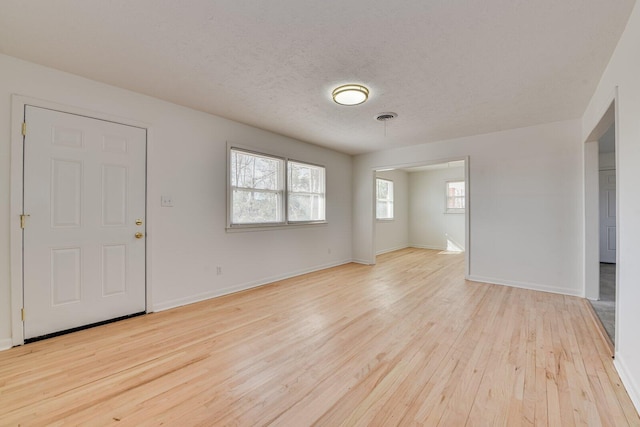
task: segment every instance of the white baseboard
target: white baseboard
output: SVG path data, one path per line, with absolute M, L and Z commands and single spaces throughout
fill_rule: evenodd
M 442 247 L 431 245 L 412 244 L 411 243 L 409 247 L 423 249 L 437 250 L 444 251 L 448 248 L 444 247 Z
M 403 249 L 410 247 L 409 245 L 401 245 L 403 246 L 398 246 L 396 247 L 383 249 L 379 251 L 376 252 L 376 255 L 379 255 L 395 251 Z
M 540 291 L 558 294 L 574 296 L 583 297 L 581 290 L 577 289 L 556 287 L 552 286 L 532 283 L 515 281 L 504 280 L 473 275 L 469 275 L 466 279 L 472 281 L 485 283 L 506 286 L 531 290 Z
M 636 409 L 640 414 L 640 388 L 634 379 L 629 373 L 629 371 L 623 357 L 617 352 L 616 352 L 614 360 L 614 365 L 622 382 Z
M 271 277 L 252 282 L 235 285 L 225 288 L 164 302 L 153 305 L 153 312 L 158 312 L 210 299 L 258 287 L 282 280 L 321 270 L 334 267 L 352 262 L 352 260 L 346 260 L 314 267 L 308 269 L 300 270 L 281 275 Z
M 13 347 L 13 343 L 11 338 L 3 338 L 5 339 L 0 339 L 0 351 L 7 350 Z
M 373 263 L 368 260 L 356 259 L 352 259 L 350 262 L 358 264 L 367 265 L 373 265 Z

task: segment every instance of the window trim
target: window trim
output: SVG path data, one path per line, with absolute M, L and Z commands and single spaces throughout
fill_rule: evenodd
M 395 185 L 392 179 L 385 178 L 381 178 L 376 176 L 375 179 L 375 203 L 376 201 L 375 217 L 376 221 L 382 221 L 386 222 L 395 220 Z M 392 197 L 390 201 L 392 208 L 392 213 L 391 217 L 387 218 L 378 218 L 378 214 L 377 205 L 379 200 L 377 196 L 378 196 L 378 181 L 386 181 L 392 183 Z M 384 200 L 385 202 L 389 202 L 389 200 Z
M 465 214 L 466 210 L 466 198 L 467 192 L 466 185 L 466 181 L 463 177 L 462 179 L 451 179 L 445 181 L 444 202 L 444 214 Z M 464 202 L 465 208 L 449 208 L 448 203 L 450 198 L 448 194 L 449 183 L 457 183 L 460 182 L 464 184 L 464 196 L 457 196 L 457 198 L 461 198 Z
M 327 215 L 327 167 L 321 164 L 304 161 L 291 158 L 268 151 L 262 151 L 245 145 L 235 144 L 227 142 L 226 163 L 226 231 L 254 231 L 278 229 L 284 229 L 292 227 L 298 227 L 324 225 L 328 224 Z M 232 195 L 233 191 L 231 183 L 231 151 L 239 151 L 258 156 L 282 160 L 284 164 L 283 172 L 284 176 L 283 202 L 282 203 L 283 212 L 282 221 L 269 223 L 232 223 Z M 288 221 L 288 196 L 289 180 L 288 165 L 289 161 L 316 167 L 320 167 L 324 169 L 324 178 L 325 220 L 301 221 Z

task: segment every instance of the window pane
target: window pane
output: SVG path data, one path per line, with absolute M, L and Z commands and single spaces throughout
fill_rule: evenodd
M 446 207 L 447 211 L 451 210 L 455 210 L 457 212 L 462 212 L 465 208 L 465 181 L 456 181 L 454 182 L 447 182 L 446 187 Z
M 448 204 L 448 208 L 459 209 L 464 209 L 465 205 L 464 203 L 465 199 L 462 197 L 453 197 L 449 199 Z
M 376 179 L 376 219 L 393 219 L 394 215 L 393 210 L 393 202 L 394 198 L 393 191 L 393 181 L 382 179 Z
M 449 182 L 448 185 L 448 192 L 449 196 L 463 196 L 464 194 L 464 182 L 460 181 L 461 182 Z
M 377 201 L 376 218 L 378 219 L 393 219 L 393 202 L 383 201 Z
M 231 150 L 231 184 L 233 187 L 278 190 L 282 187 L 280 176 L 283 165 L 283 160 L 239 151 Z
M 290 194 L 289 199 L 289 221 L 321 221 L 325 220 L 324 195 L 302 194 Z
M 280 202 L 278 193 L 270 192 L 263 192 L 240 189 L 234 189 L 232 195 L 233 202 L 232 207 L 232 223 L 239 224 L 262 223 L 270 223 L 281 222 L 281 217 L 279 213 Z
M 388 196 L 388 189 L 389 189 L 388 185 L 388 181 L 386 181 L 378 179 L 377 182 L 377 199 L 387 200 Z
M 320 193 L 324 193 L 325 181 L 323 167 L 310 165 L 290 161 L 288 162 L 289 178 L 289 191 L 294 192 Z

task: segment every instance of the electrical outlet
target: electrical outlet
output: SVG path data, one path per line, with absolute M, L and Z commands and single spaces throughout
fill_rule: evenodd
M 217 266 L 216 269 L 216 273 L 217 275 L 221 275 L 222 273 L 222 268 L 221 266 Z

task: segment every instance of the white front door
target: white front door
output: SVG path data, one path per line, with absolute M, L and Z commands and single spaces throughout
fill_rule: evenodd
M 616 263 L 616 170 L 602 170 L 599 175 L 600 221 L 600 262 L 607 263 Z
M 24 212 L 25 216 L 23 236 L 24 290 L 24 339 L 36 337 L 145 311 L 146 303 L 145 264 L 146 130 L 130 126 L 27 105 L 25 111 L 26 132 L 24 146 Z

